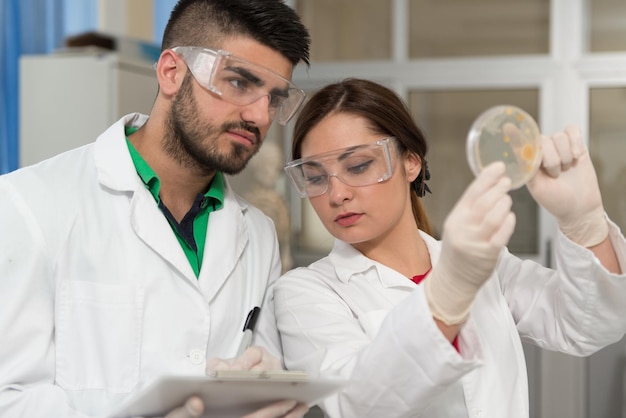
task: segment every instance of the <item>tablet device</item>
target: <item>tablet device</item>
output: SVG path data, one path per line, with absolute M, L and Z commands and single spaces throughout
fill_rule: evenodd
M 205 406 L 204 417 L 239 418 L 280 400 L 294 399 L 312 406 L 343 387 L 349 382 L 345 379 L 331 378 L 309 378 L 301 372 L 292 373 L 283 371 L 253 372 L 227 371 L 215 377 L 203 376 L 162 376 L 139 392 L 125 403 L 108 415 L 111 418 L 146 417 L 162 417 L 176 407 L 182 406 L 189 396 L 197 395 L 203 399 Z

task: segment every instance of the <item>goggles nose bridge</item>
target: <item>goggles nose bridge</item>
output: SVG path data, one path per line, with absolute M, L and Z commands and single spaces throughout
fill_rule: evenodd
M 266 111 L 269 119 L 271 121 L 276 119 L 277 112 L 280 108 L 272 105 L 271 93 L 266 93 L 261 95 L 260 95 L 254 99 L 250 102 L 246 104 L 240 105 L 244 107 L 255 106 L 255 107 L 262 106 L 264 111 Z M 268 103 L 259 104 L 259 102 L 266 98 Z M 280 120 L 276 120 L 283 125 L 285 125 Z M 261 109 L 257 111 L 262 111 Z
M 332 173 L 334 174 L 329 174 L 327 177 L 327 181 L 325 189 L 323 193 L 320 194 L 324 194 L 331 190 L 331 178 L 333 177 L 339 182 L 346 186 L 351 187 L 355 187 L 348 183 L 343 179 L 336 173 Z
M 351 185 L 339 176 L 339 174 L 335 173 L 328 173 L 326 179 L 326 183 L 324 188 L 314 195 L 308 197 L 314 197 L 323 195 L 330 191 L 332 186 L 331 185 L 331 178 L 333 177 L 338 181 L 344 185 L 348 187 L 356 187 L 352 185 Z

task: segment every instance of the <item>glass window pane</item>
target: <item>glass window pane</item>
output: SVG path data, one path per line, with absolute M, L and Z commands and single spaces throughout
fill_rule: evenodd
M 304 24 L 309 28 L 312 39 L 311 50 L 312 61 L 382 60 L 391 58 L 391 0 L 297 0 L 297 12 L 302 18 Z
M 626 108 L 626 87 L 590 88 L 589 97 L 590 101 L 589 130 L 589 150 L 597 175 L 605 209 L 610 218 L 624 231 L 626 227 L 626 158 L 626 120 L 623 113 Z M 618 416 L 618 412 L 623 410 L 623 383 L 624 345 L 626 338 L 606 348 L 589 358 L 589 381 L 595 383 L 589 386 L 589 416 L 599 417 Z
M 536 119 L 538 112 L 538 90 L 464 90 L 462 91 L 412 91 L 409 97 L 410 107 L 418 124 L 423 130 L 429 145 L 427 159 L 431 177 L 429 184 L 432 194 L 428 194 L 423 200 L 426 210 L 435 230 L 435 235 L 439 238 L 445 218 L 465 189 L 474 178 L 467 161 L 466 152 L 466 137 L 473 122 L 482 112 L 493 106 L 504 104 L 514 105 L 523 109 Z M 517 254 L 538 254 L 538 206 L 525 187 L 512 191 L 513 209 L 517 218 L 515 232 L 509 244 L 510 251 Z
M 408 0 L 410 21 L 410 58 L 416 58 L 494 55 L 545 54 L 549 53 L 549 24 L 550 0 L 505 1 L 499 0 Z
M 590 154 L 596 170 L 605 208 L 610 218 L 619 225 L 622 230 L 626 230 L 626 158 L 626 118 L 624 118 L 624 109 L 626 109 L 626 87 L 620 88 L 595 88 L 590 90 Z
M 127 3 L 127 35 L 132 38 L 135 38 L 151 42 L 153 41 L 153 19 L 146 18 L 146 16 L 153 16 L 153 0 L 135 0 Z
M 622 51 L 626 51 L 626 3 L 622 0 L 589 0 L 589 11 L 590 21 L 588 25 L 590 30 L 589 37 L 590 50 L 593 52 Z

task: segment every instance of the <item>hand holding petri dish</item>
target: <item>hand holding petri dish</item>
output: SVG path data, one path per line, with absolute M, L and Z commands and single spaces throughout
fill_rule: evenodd
M 482 113 L 474 122 L 468 134 L 467 141 L 467 156 L 470 167 L 474 174 L 478 175 L 484 167 L 496 161 L 503 161 L 506 166 L 506 175 L 512 180 L 511 191 L 526 184 L 535 174 L 540 166 L 542 157 L 541 148 L 541 134 L 537 124 L 533 118 L 523 110 L 517 107 L 509 105 L 499 105 L 491 108 Z

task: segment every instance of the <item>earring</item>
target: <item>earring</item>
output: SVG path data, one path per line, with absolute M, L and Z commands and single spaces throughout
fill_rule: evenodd
M 426 160 L 423 160 L 422 169 L 420 173 L 416 179 L 412 182 L 412 186 L 419 198 L 420 197 L 424 197 L 427 193 L 432 193 L 430 189 L 426 183 L 426 181 L 430 180 L 430 174 Z

